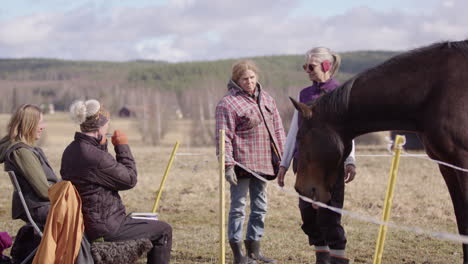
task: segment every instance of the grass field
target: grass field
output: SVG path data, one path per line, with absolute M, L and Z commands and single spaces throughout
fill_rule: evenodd
M 219 197 L 217 167 L 214 147 L 192 148 L 186 145 L 189 127 L 184 123 L 174 123 L 160 147 L 149 146 L 144 144 L 133 120 L 113 119 L 111 123 L 111 129 L 119 129 L 129 134 L 130 144 L 137 163 L 139 182 L 134 189 L 121 193 L 128 212 L 135 211 L 150 211 L 153 206 L 155 195 L 175 141 L 180 139 L 181 145 L 178 152 L 202 154 L 193 156 L 183 155 L 177 156 L 169 175 L 162 197 L 159 210 L 161 219 L 170 223 L 174 230 L 174 240 L 171 263 L 218 263 L 219 234 L 218 219 Z M 402 158 L 397 183 L 391 216 L 391 221 L 402 225 L 415 226 L 426 230 L 456 233 L 456 225 L 452 207 L 446 187 L 436 165 L 429 161 L 411 158 Z M 297 205 L 297 198 L 268 185 L 269 210 L 266 221 L 266 230 L 262 246 L 265 255 L 278 259 L 280 263 L 314 263 L 314 254 L 300 227 L 301 222 Z M 430 237 L 393 228 L 388 228 L 383 263 L 423 263 L 427 264 L 444 263 L 462 263 L 461 244 L 438 240 Z M 357 162 L 358 167 L 356 179 L 346 186 L 345 209 L 380 220 L 391 161 L 390 157 L 358 157 Z M 351 258 L 353 263 L 372 263 L 376 239 L 379 226 L 344 215 L 343 222 L 348 238 L 347 256 Z M 60 114 L 44 116 L 48 126 L 46 135 L 41 144 L 56 172 L 59 173 L 61 155 L 65 147 L 72 139 L 76 126 L 70 122 L 66 114 Z M 0 230 L 14 235 L 22 224 L 21 220 L 11 220 L 11 194 L 12 188 L 6 173 L 1 172 L 0 177 Z M 380 147 L 366 148 L 358 146 L 356 155 L 385 153 L 384 146 Z M 4 135 L 9 115 L 0 115 L 0 135 Z M 290 190 L 294 183 L 294 177 L 290 172 L 286 179 L 286 185 Z M 228 264 L 232 262 L 230 249 L 226 248 Z

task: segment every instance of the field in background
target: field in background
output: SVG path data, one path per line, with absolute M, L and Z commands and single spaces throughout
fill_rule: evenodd
M 162 145 L 156 148 L 143 143 L 137 126 L 132 120 L 113 118 L 110 129 L 120 129 L 128 134 L 132 151 L 136 159 L 139 176 L 139 182 L 135 188 L 121 193 L 128 212 L 151 211 L 157 190 L 175 140 L 182 141 L 178 153 L 195 153 L 203 155 L 177 157 L 170 172 L 160 204 L 160 218 L 174 226 L 174 243 L 171 263 L 218 263 L 218 185 L 217 164 L 214 147 L 189 148 L 185 143 L 189 134 L 190 121 L 180 120 L 171 122 L 167 135 L 162 139 Z M 391 220 L 402 225 L 416 226 L 426 230 L 456 233 L 456 224 L 448 192 L 436 165 L 429 161 L 411 158 L 402 158 L 396 187 Z M 280 263 L 314 263 L 313 251 L 307 244 L 307 239 L 300 227 L 301 222 L 297 205 L 297 198 L 284 193 L 270 185 L 268 190 L 269 208 L 266 223 L 266 230 L 262 245 L 265 255 L 278 259 Z M 389 228 L 384 252 L 383 263 L 423 263 L 427 264 L 444 263 L 462 263 L 461 245 L 455 243 L 437 240 L 427 236 Z M 358 166 L 356 179 L 346 187 L 345 209 L 350 211 L 380 219 L 387 180 L 391 161 L 390 157 L 357 157 Z M 378 226 L 345 216 L 343 222 L 348 238 L 347 255 L 356 263 L 372 263 Z M 46 115 L 47 133 L 41 144 L 56 172 L 59 173 L 61 155 L 65 147 L 72 139 L 77 126 L 71 123 L 65 114 Z M 22 224 L 21 220 L 11 220 L 10 212 L 12 187 L 6 173 L 1 172 L 0 180 L 0 231 L 6 231 L 14 236 Z M 358 147 L 356 155 L 384 153 L 385 146 L 370 148 L 362 148 Z M 8 115 L 0 115 L 0 136 L 4 135 Z M 290 172 L 286 179 L 286 186 L 291 190 L 294 183 L 294 177 Z M 232 255 L 227 247 L 227 263 L 232 263 Z

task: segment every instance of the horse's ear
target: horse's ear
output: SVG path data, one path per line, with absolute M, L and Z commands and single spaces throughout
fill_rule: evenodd
M 303 118 L 308 119 L 310 119 L 311 118 L 313 114 L 312 107 L 305 104 L 297 101 L 294 99 L 290 97 L 289 97 L 296 109 L 301 113 Z

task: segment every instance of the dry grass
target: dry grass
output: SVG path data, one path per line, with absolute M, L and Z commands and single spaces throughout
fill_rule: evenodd
M 176 125 L 177 130 L 170 134 L 160 148 L 144 145 L 134 123 L 130 120 L 113 119 L 112 126 L 128 133 L 133 152 L 136 159 L 139 173 L 139 183 L 133 190 L 122 192 L 122 197 L 129 211 L 151 211 L 155 195 L 175 140 L 181 140 L 180 153 L 200 153 L 205 155 L 193 156 L 178 156 L 175 161 L 164 190 L 159 211 L 161 219 L 170 223 L 174 229 L 174 245 L 171 263 L 218 263 L 218 187 L 217 165 L 213 147 L 199 148 L 189 148 L 183 143 L 188 141 L 184 130 L 189 130 L 190 126 L 185 123 Z M 400 224 L 420 227 L 427 230 L 456 233 L 456 227 L 452 207 L 447 190 L 436 166 L 428 161 L 405 158 L 401 161 L 392 214 L 392 221 Z M 269 185 L 269 211 L 266 222 L 266 232 L 263 241 L 263 250 L 266 255 L 276 258 L 281 263 L 314 263 L 313 251 L 307 244 L 307 239 L 300 228 L 301 221 L 297 207 L 297 199 L 282 192 Z M 389 228 L 382 263 L 461 263 L 461 245 L 450 242 L 442 241 L 426 236 Z M 390 158 L 376 157 L 358 157 L 358 174 L 354 182 L 347 185 L 345 209 L 380 219 L 390 163 Z M 348 243 L 347 254 L 356 263 L 372 263 L 378 226 L 344 216 L 343 221 L 347 233 Z M 46 117 L 48 129 L 43 148 L 58 174 L 60 158 L 64 148 L 71 141 L 75 128 L 63 113 Z M 5 173 L 1 173 L 0 186 L 3 191 L 0 195 L 0 230 L 15 234 L 22 223 L 18 220 L 13 221 L 10 217 L 12 188 Z M 358 149 L 357 154 L 382 153 L 380 148 Z M 4 131 L 7 115 L 0 115 L 0 130 Z M 293 186 L 294 180 L 293 174 L 288 174 L 286 181 L 287 186 Z M 227 263 L 231 262 L 231 251 L 227 248 Z

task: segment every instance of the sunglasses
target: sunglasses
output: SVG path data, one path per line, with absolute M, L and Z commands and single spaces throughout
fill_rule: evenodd
M 310 70 L 308 71 L 313 71 L 316 65 L 312 64 L 306 64 L 302 65 L 302 67 L 304 70 L 305 71 Z

